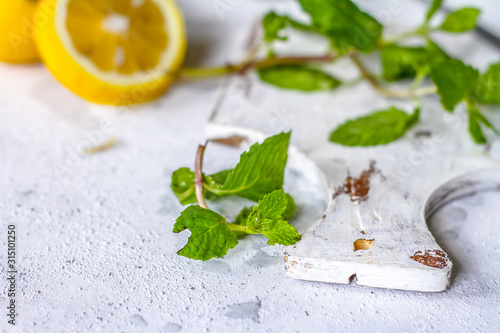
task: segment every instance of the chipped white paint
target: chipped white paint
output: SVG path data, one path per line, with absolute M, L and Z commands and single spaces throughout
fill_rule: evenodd
M 388 146 L 369 148 L 344 148 L 327 142 L 327 133 L 316 139 L 318 128 L 325 124 L 331 129 L 343 119 L 354 117 L 353 107 L 356 103 L 343 101 L 326 94 L 306 94 L 286 92 L 263 84 L 254 78 L 235 78 L 222 86 L 222 95 L 207 126 L 208 137 L 214 138 L 241 135 L 251 142 L 263 140 L 263 136 L 293 128 L 292 140 L 310 156 L 299 154 L 294 147 L 291 151 L 289 168 L 299 170 L 314 181 L 311 186 L 317 186 L 317 180 L 321 178 L 309 157 L 318 163 L 328 181 L 324 181 L 329 190 L 327 197 L 328 207 L 319 221 L 312 220 L 298 243 L 285 249 L 285 265 L 288 276 L 299 279 L 340 283 L 352 283 L 376 287 L 433 292 L 446 290 L 450 283 L 452 263 L 427 228 L 426 218 L 442 205 L 458 197 L 484 190 L 500 190 L 500 164 L 485 148 L 473 145 L 467 133 L 465 116 L 458 111 L 456 116 L 446 115 L 434 101 L 429 101 L 423 110 L 435 109 L 424 113 L 422 123 L 404 138 Z M 331 110 L 330 122 L 315 118 L 314 109 Z M 371 248 L 355 250 L 354 242 L 373 241 Z M 373 104 L 380 103 L 375 96 L 371 96 Z M 410 111 L 409 104 L 401 106 Z M 273 129 L 279 121 L 281 126 Z M 325 118 L 325 112 L 318 117 Z M 493 120 L 498 123 L 500 116 Z

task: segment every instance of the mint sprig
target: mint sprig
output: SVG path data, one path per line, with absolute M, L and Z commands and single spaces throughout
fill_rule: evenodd
M 480 10 L 473 8 L 461 8 L 447 15 L 442 22 L 434 22 L 433 17 L 442 6 L 444 0 L 432 0 L 422 24 L 413 30 L 391 39 L 385 39 L 382 34 L 383 26 L 374 18 L 360 9 L 350 0 L 298 0 L 303 10 L 310 18 L 310 24 L 299 23 L 288 16 L 269 13 L 264 20 L 265 40 L 269 43 L 283 39 L 282 30 L 287 27 L 323 36 L 331 42 L 332 48 L 330 53 L 335 55 L 335 60 L 344 56 L 349 57 L 365 79 L 372 85 L 377 92 L 392 98 L 406 98 L 415 100 L 416 105 L 420 105 L 418 98 L 424 95 L 437 93 L 445 110 L 452 112 L 458 104 L 472 100 L 476 103 L 489 103 L 500 104 L 500 63 L 491 66 L 481 77 L 477 69 L 449 56 L 438 44 L 431 40 L 432 32 L 439 31 L 453 33 L 461 33 L 475 28 Z M 331 132 L 330 141 L 348 146 L 369 146 L 389 143 L 403 136 L 409 128 L 417 122 L 420 108 L 411 116 L 395 108 L 389 108 L 346 123 Z M 341 83 L 320 68 L 311 69 L 306 64 L 295 64 L 291 66 L 281 65 L 267 66 L 258 70 L 260 80 L 281 88 L 306 91 L 333 90 Z M 488 127 L 489 122 L 479 116 L 480 112 L 476 107 L 477 111 L 469 111 L 470 126 L 469 131 L 474 141 L 478 143 L 484 143 L 486 139 L 481 135 L 481 125 Z M 381 75 L 372 73 L 364 63 L 361 53 L 372 53 L 379 50 L 382 67 Z M 414 79 L 410 90 L 396 90 L 388 87 L 388 83 L 406 79 Z M 416 38 L 421 40 L 421 45 L 407 46 L 402 43 L 408 38 Z M 435 86 L 420 87 L 423 82 L 429 82 L 428 77 Z
M 282 190 L 284 170 L 286 164 L 290 133 L 281 133 L 267 139 L 261 144 L 255 144 L 246 152 L 241 155 L 240 160 L 234 169 L 224 171 L 208 176 L 203 175 L 202 169 L 205 146 L 200 146 L 197 155 L 194 172 L 186 168 L 180 168 L 172 174 L 172 190 L 182 204 L 198 202 L 199 206 L 189 206 L 181 214 L 174 225 L 173 232 L 177 233 L 187 229 L 192 231 L 187 243 L 177 254 L 197 260 L 207 260 L 224 256 L 227 252 L 238 244 L 238 239 L 247 234 L 261 234 L 267 237 L 271 245 L 277 244 L 290 245 L 300 240 L 300 236 L 294 227 L 287 222 L 295 212 L 296 208 L 293 198 Z M 206 201 L 217 197 L 235 195 L 258 202 L 256 206 L 250 208 L 244 207 L 236 217 L 234 223 L 230 223 L 221 215 L 209 209 Z
M 297 90 L 305 92 L 334 91 L 342 85 L 348 86 L 364 80 L 378 93 L 389 98 L 412 99 L 417 107 L 421 105 L 419 97 L 437 93 L 445 110 L 452 112 L 458 105 L 473 101 L 479 110 L 481 103 L 500 104 L 500 63 L 494 64 L 482 75 L 472 66 L 450 56 L 433 39 L 433 34 L 437 32 L 457 34 L 475 29 L 480 12 L 477 8 L 462 8 L 446 15 L 444 19 L 437 20 L 435 15 L 443 5 L 444 0 L 432 0 L 420 24 L 413 29 L 391 38 L 384 36 L 384 26 L 372 16 L 361 9 L 351 0 L 296 0 L 304 12 L 300 19 L 270 11 L 262 20 L 262 40 L 249 51 L 248 57 L 241 63 L 211 69 L 185 70 L 180 76 L 198 78 L 232 73 L 245 74 L 255 70 L 263 82 L 284 89 Z M 276 42 L 289 43 L 291 30 L 316 35 L 329 41 L 330 47 L 323 55 L 308 56 L 277 54 L 273 48 Z M 384 140 L 364 131 L 342 131 L 345 136 L 340 139 L 332 138 L 332 142 L 359 146 L 389 143 L 403 136 L 405 126 L 398 126 L 394 130 L 385 132 Z M 361 78 L 350 82 L 341 82 L 321 66 L 347 57 L 358 70 Z M 381 64 L 381 73 L 375 73 L 364 63 L 367 57 L 379 57 Z M 475 121 L 469 131 L 473 140 L 480 143 L 477 128 Z M 402 80 L 412 80 L 404 90 L 391 84 Z M 212 190 L 209 185 L 204 191 L 216 195 L 225 195 L 219 188 Z M 257 57 L 263 46 L 268 52 L 266 57 Z M 380 119 L 379 115 L 365 120 Z M 223 183 L 217 182 L 214 187 Z

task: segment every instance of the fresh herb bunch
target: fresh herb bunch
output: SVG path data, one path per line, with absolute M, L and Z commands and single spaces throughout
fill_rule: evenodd
M 227 170 L 211 175 L 206 175 L 202 172 L 203 158 L 205 146 L 200 146 L 197 153 L 194 172 L 186 168 L 181 168 L 173 173 L 171 187 L 173 191 L 183 205 L 198 202 L 199 205 L 191 205 L 184 210 L 174 225 L 173 232 L 177 233 L 189 228 L 191 234 L 186 245 L 177 254 L 193 259 L 207 260 L 224 256 L 228 250 L 234 248 L 238 243 L 239 238 L 248 234 L 261 234 L 268 238 L 268 244 L 272 245 L 276 244 L 291 245 L 300 240 L 300 236 L 295 228 L 287 222 L 295 214 L 296 207 L 293 198 L 282 190 L 290 133 L 279 134 L 268 138 L 261 144 L 254 144 L 248 151 L 243 153 L 234 169 Z M 229 223 L 223 216 L 209 209 L 206 201 L 231 195 L 235 195 L 259 203 L 255 206 L 243 208 L 233 223 Z
M 330 40 L 332 46 L 331 55 L 334 60 L 344 56 L 349 57 L 359 70 L 362 76 L 379 92 L 390 97 L 414 99 L 419 106 L 418 96 L 436 93 L 441 97 L 441 102 L 446 111 L 452 112 L 459 103 L 466 102 L 469 118 L 469 132 L 476 143 L 485 143 L 486 139 L 483 133 L 482 125 L 500 134 L 484 116 L 477 106 L 482 103 L 500 104 L 500 63 L 491 65 L 487 71 L 481 75 L 478 70 L 448 55 L 430 38 L 432 32 L 439 31 L 458 33 L 474 29 L 480 11 L 474 8 L 463 8 L 449 14 L 440 25 L 431 26 L 430 22 L 436 12 L 442 5 L 443 0 L 433 0 L 422 25 L 411 31 L 391 40 L 382 39 L 383 27 L 377 20 L 361 10 L 351 0 L 299 0 L 303 10 L 311 17 L 311 24 L 303 24 L 289 17 L 270 12 L 263 18 L 264 40 L 269 50 L 269 59 L 278 57 L 273 50 L 273 43 L 278 40 L 284 41 L 288 38 L 282 33 L 286 27 L 324 36 Z M 369 146 L 389 143 L 401 137 L 414 124 L 418 122 L 419 107 L 412 116 L 392 107 L 387 110 L 377 111 L 367 116 L 349 121 L 333 131 L 330 136 L 330 141 L 349 146 Z M 258 69 L 259 77 L 266 82 L 284 88 L 307 91 L 335 89 L 341 84 L 340 80 L 306 63 L 280 64 Z M 366 68 L 362 61 L 361 54 L 372 53 L 378 50 L 383 70 L 382 77 L 385 82 L 392 82 L 410 78 L 414 80 L 410 91 L 399 91 L 391 90 Z M 410 37 L 419 37 L 426 44 L 421 46 L 403 46 L 399 43 Z M 428 75 L 435 86 L 420 88 L 421 84 Z
M 343 84 L 339 79 L 321 70 L 318 65 L 332 62 L 343 57 L 349 58 L 358 69 L 361 75 L 377 92 L 387 97 L 413 99 L 416 105 L 414 113 L 410 115 L 394 107 L 384 110 L 378 110 L 369 115 L 349 121 L 331 132 L 329 141 L 348 146 L 371 146 L 389 143 L 403 136 L 410 127 L 419 122 L 420 106 L 419 97 L 437 93 L 445 110 L 452 113 L 459 103 L 464 103 L 467 107 L 469 119 L 469 132 L 476 143 L 483 144 L 487 141 L 483 132 L 484 126 L 500 134 L 480 111 L 479 104 L 500 104 L 500 63 L 493 64 L 483 73 L 459 60 L 451 57 L 436 43 L 431 38 L 433 32 L 461 33 L 475 28 L 479 10 L 474 8 L 463 8 L 451 13 L 438 25 L 431 24 L 431 20 L 442 4 L 443 0 L 433 0 L 421 25 L 410 31 L 391 39 L 383 39 L 383 25 L 370 15 L 362 11 L 350 0 L 297 0 L 310 18 L 310 24 L 305 24 L 285 15 L 269 12 L 262 20 L 263 34 L 261 43 L 251 51 L 247 59 L 238 64 L 216 68 L 187 70 L 180 75 L 189 78 L 209 77 L 234 73 L 245 74 L 251 70 L 256 70 L 261 80 L 278 87 L 310 92 L 317 91 L 333 90 Z M 308 57 L 277 55 L 273 48 L 275 41 L 287 41 L 286 28 L 322 36 L 330 41 L 331 48 L 326 55 Z M 380 78 L 366 67 L 362 59 L 368 55 L 379 56 L 382 67 Z M 391 82 L 413 79 L 410 90 L 395 90 L 390 87 Z M 406 46 L 401 43 L 409 38 L 420 39 L 420 46 Z M 255 56 L 263 44 L 268 49 L 267 57 L 260 59 Z M 434 85 L 421 87 L 429 76 Z

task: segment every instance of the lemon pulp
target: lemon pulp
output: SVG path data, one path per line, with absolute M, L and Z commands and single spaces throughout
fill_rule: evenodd
M 90 0 L 69 0 L 66 22 L 67 30 L 76 49 L 82 56 L 86 57 L 101 71 L 107 72 L 116 71 L 121 74 L 130 74 L 140 71 L 146 71 L 154 69 L 159 63 L 168 42 L 165 20 L 159 8 L 150 0 L 141 1 L 123 0 L 111 0 L 92 5 Z
M 125 104 L 138 103 L 158 97 L 168 86 L 173 78 L 169 74 L 180 66 L 185 53 L 185 34 L 182 16 L 173 0 L 43 0 L 40 8 L 53 8 L 53 26 L 39 29 L 37 33 L 37 43 L 47 66 L 57 79 L 78 95 L 95 102 L 109 104 Z M 139 97 L 124 96 L 139 88 L 144 90 Z

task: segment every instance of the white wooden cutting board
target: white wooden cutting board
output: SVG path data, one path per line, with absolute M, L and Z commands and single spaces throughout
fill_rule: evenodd
M 225 82 L 207 127 L 209 138 L 243 137 L 245 146 L 281 131 L 292 129 L 292 143 L 296 148 L 291 149 L 288 167 L 310 180 L 310 185 L 325 193 L 326 210 L 320 219 L 311 219 L 308 224 L 299 226 L 302 239 L 296 245 L 285 248 L 284 258 L 287 275 L 293 278 L 346 284 L 351 283 L 376 287 L 435 292 L 445 290 L 451 281 L 452 261 L 435 240 L 426 225 L 426 219 L 444 204 L 456 198 L 487 190 L 500 190 L 500 141 L 492 136 L 492 144 L 485 146 L 474 145 L 467 132 L 467 120 L 464 110 L 458 109 L 453 115 L 443 111 L 436 97 L 423 99 L 422 121 L 403 138 L 389 145 L 365 148 L 347 148 L 327 142 L 329 131 L 344 121 L 395 104 L 411 113 L 412 106 L 409 102 L 389 101 L 374 94 L 369 86 L 362 84 L 333 93 L 299 93 L 280 90 L 260 82 L 254 77 L 235 77 Z M 500 126 L 500 113 L 487 113 Z

